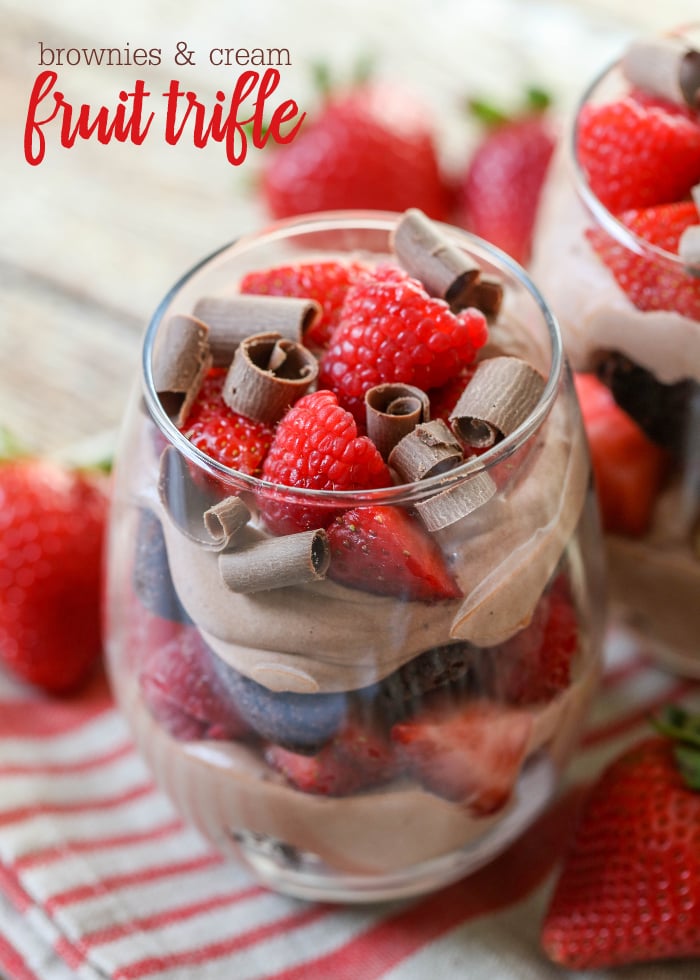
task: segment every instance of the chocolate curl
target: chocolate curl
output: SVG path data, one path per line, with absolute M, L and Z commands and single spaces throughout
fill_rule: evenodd
M 446 424 L 441 420 L 435 420 L 417 426 L 396 445 L 390 454 L 388 462 L 406 482 L 412 482 L 445 473 L 463 462 L 463 455 L 461 447 Z
M 629 82 L 647 91 L 680 104 L 686 104 L 692 108 L 697 108 L 700 103 L 700 51 L 693 48 L 681 39 L 661 38 L 633 42 L 622 59 L 622 71 Z
M 450 416 L 450 422 L 454 431 L 464 443 L 479 448 L 489 448 L 515 430 L 530 414 L 538 402 L 544 387 L 544 378 L 526 362 L 515 357 L 503 356 L 488 359 L 481 362 Z
M 318 373 L 318 363 L 311 353 L 298 343 L 284 338 L 278 333 L 265 333 L 248 337 L 239 345 L 224 384 L 222 396 L 226 404 L 235 412 L 271 425 L 277 422 L 294 402 L 308 390 Z
M 428 531 L 436 532 L 457 522 L 488 502 L 497 490 L 495 483 L 488 473 L 482 472 L 463 482 L 441 492 L 416 504 L 416 511 Z
M 328 539 L 325 530 L 319 529 L 256 541 L 238 550 L 224 553 L 219 556 L 219 572 L 226 587 L 235 593 L 251 593 L 289 586 L 295 586 L 323 579 L 329 566 L 330 554 Z
M 476 262 L 448 240 L 446 236 L 418 209 L 413 208 L 406 211 L 394 229 L 390 240 L 394 251 L 401 264 L 410 275 L 420 280 L 431 295 L 443 298 L 455 312 L 469 305 L 463 298 L 480 275 L 480 269 Z
M 384 383 L 375 386 L 367 391 L 365 399 L 367 434 L 377 447 L 382 457 L 386 460 L 396 444 L 420 423 L 429 422 L 430 404 L 428 396 L 421 389 L 411 385 L 394 383 Z
M 204 378 L 213 364 L 208 341 L 208 326 L 193 316 L 175 315 L 165 322 L 158 332 L 153 353 L 153 375 L 154 385 L 164 410 L 179 426 L 183 425 Z
M 216 366 L 229 366 L 239 345 L 250 335 L 268 332 L 274 332 L 287 339 L 299 343 L 305 332 L 321 317 L 321 307 L 315 300 L 302 298 L 246 294 L 237 294 L 230 297 L 203 297 L 195 305 L 194 314 L 209 327 L 209 345 Z
M 502 283 L 493 279 L 480 278 L 471 285 L 466 291 L 463 298 L 463 305 L 478 308 L 486 317 L 491 322 L 497 318 L 502 306 L 504 292 Z
M 203 520 L 205 527 L 217 549 L 223 550 L 227 548 L 235 537 L 240 529 L 246 525 L 251 516 L 251 512 L 239 496 L 230 496 L 204 511 Z
M 679 254 L 684 264 L 686 271 L 691 275 L 695 277 L 700 277 L 700 224 L 687 227 L 683 232 L 679 241 Z

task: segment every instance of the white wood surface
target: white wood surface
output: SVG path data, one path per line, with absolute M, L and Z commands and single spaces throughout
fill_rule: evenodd
M 219 144 L 199 151 L 183 143 L 171 148 L 160 138 L 150 138 L 141 146 L 87 142 L 62 150 L 52 129 L 44 163 L 32 168 L 23 159 L 23 133 L 29 96 L 38 67 L 39 40 L 51 47 L 161 47 L 165 58 L 158 68 L 67 67 L 58 69 L 61 86 L 73 102 L 113 103 L 117 92 L 142 76 L 155 94 L 176 76 L 211 104 L 216 87 L 231 88 L 233 72 L 207 66 L 205 54 L 213 46 L 289 48 L 293 65 L 282 73 L 283 94 L 311 110 L 309 62 L 323 58 L 342 74 L 362 52 L 375 56 L 378 73 L 414 86 L 431 108 L 448 168 L 458 167 L 475 135 L 457 111 L 463 95 L 488 93 L 512 103 L 527 82 L 536 81 L 554 90 L 564 113 L 587 78 L 636 31 L 690 20 L 698 9 L 696 0 L 668 0 L 663 5 L 642 0 L 541 0 L 352 0 L 219 0 L 92 3 L 88 0 L 0 0 L 0 184 L 3 196 L 0 229 L 0 421 L 36 450 L 50 450 L 117 425 L 138 365 L 140 338 L 149 316 L 171 283 L 205 253 L 267 220 L 254 189 L 261 151 L 254 152 L 241 168 L 230 167 Z M 198 54 L 196 67 L 176 68 L 171 61 L 177 41 L 184 39 Z

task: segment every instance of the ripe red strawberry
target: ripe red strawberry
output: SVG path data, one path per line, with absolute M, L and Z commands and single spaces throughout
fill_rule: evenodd
M 392 485 L 391 474 L 373 442 L 366 436 L 359 436 L 353 416 L 338 405 L 338 400 L 332 392 L 320 390 L 304 396 L 290 409 L 278 424 L 272 445 L 263 466 L 262 475 L 266 480 L 286 486 L 316 490 L 347 491 L 370 489 Z M 333 519 L 338 509 L 324 509 L 321 504 L 307 506 L 282 499 L 276 500 L 267 494 L 261 505 L 266 523 L 270 529 L 279 534 L 325 526 Z
M 54 694 L 73 692 L 87 680 L 101 654 L 101 571 L 107 500 L 104 478 L 81 471 L 70 471 L 46 460 L 20 458 L 0 463 L 0 659 L 15 675 Z
M 273 430 L 260 421 L 250 419 L 232 411 L 222 399 L 221 394 L 227 372 L 225 368 L 213 368 L 204 381 L 182 429 L 183 434 L 196 446 L 209 456 L 227 466 L 249 475 L 258 475 L 272 440 Z
M 454 598 L 462 595 L 446 566 L 441 551 L 419 523 L 400 508 L 383 506 L 367 506 L 347 511 L 338 516 L 328 528 L 331 558 L 328 576 L 346 585 L 379 594 L 396 596 L 409 600 L 434 600 Z
M 442 220 L 447 217 L 449 196 L 441 175 L 429 119 L 430 111 L 417 102 L 413 94 L 397 87 L 374 82 L 364 84 L 330 97 L 317 117 L 306 124 L 292 142 L 269 155 L 263 175 L 262 192 L 267 206 L 274 218 L 335 209 L 376 209 L 400 212 L 416 206 L 433 218 Z
M 368 272 L 369 268 L 366 264 L 356 261 L 343 262 L 329 260 L 283 266 L 247 273 L 240 282 L 240 292 L 247 293 L 296 297 L 314 299 L 322 306 L 322 316 L 305 332 L 304 345 L 323 349 L 339 322 L 340 314 L 348 287 Z
M 700 280 L 683 271 L 678 262 L 675 266 L 654 254 L 642 255 L 625 248 L 601 229 L 588 229 L 587 236 L 593 247 L 631 301 L 639 310 L 671 310 L 700 321 Z M 641 209 L 631 209 L 620 214 L 618 218 L 640 238 L 673 254 L 678 254 L 679 240 L 685 228 L 700 223 L 697 207 L 691 200 Z
M 525 705 L 548 701 L 567 688 L 571 681 L 571 664 L 578 647 L 578 625 L 575 611 L 564 579 L 558 579 L 540 601 L 530 624 L 515 636 L 501 645 L 493 654 L 498 656 L 499 676 L 503 681 L 498 693 L 510 704 Z
M 338 734 L 315 756 L 306 756 L 291 752 L 276 745 L 271 745 L 266 752 L 266 758 L 269 764 L 284 774 L 293 785 L 305 792 L 331 796 L 343 796 L 385 783 L 395 776 L 397 768 L 393 747 L 384 737 L 350 720 Z
M 139 680 L 144 699 L 155 719 L 175 737 L 182 740 L 205 739 L 236 739 L 249 731 L 239 714 L 233 701 L 213 668 L 209 652 L 196 628 L 182 626 L 170 641 L 153 645 L 146 650 L 140 673 Z
M 580 114 L 577 135 L 578 158 L 592 190 L 604 206 L 614 213 L 682 200 L 700 179 L 700 123 L 677 112 L 669 112 L 660 104 L 644 104 L 631 96 L 603 104 L 586 103 Z
M 610 764 L 596 782 L 586 800 L 542 927 L 542 942 L 545 952 L 555 962 L 570 969 L 583 970 L 665 959 L 700 957 L 700 723 L 679 709 L 670 709 L 661 727 L 678 739 L 678 744 L 664 735 L 643 739 Z
M 550 122 L 543 110 L 546 103 L 511 119 L 500 117 L 477 146 L 470 160 L 458 194 L 458 220 L 464 227 L 502 249 L 518 262 L 525 265 L 529 259 L 539 201 L 555 145 L 555 139 Z
M 580 374 L 576 376 L 576 386 L 589 442 L 598 498 L 604 530 L 630 536 L 642 536 L 648 529 L 655 503 L 669 466 L 669 457 L 664 450 L 649 440 L 637 424 L 617 405 L 611 392 L 594 375 Z
M 475 814 L 484 815 L 496 812 L 508 802 L 525 756 L 532 726 L 532 716 L 525 710 L 503 706 L 487 701 L 472 701 L 453 711 L 428 710 L 392 727 L 392 739 L 397 743 L 399 754 L 407 763 L 409 770 L 425 788 L 449 800 L 462 804 Z
M 364 396 L 368 389 L 381 382 L 398 382 L 416 385 L 425 390 L 442 385 L 474 361 L 477 351 L 486 341 L 488 332 L 485 317 L 477 309 L 466 309 L 455 316 L 444 301 L 429 296 L 421 284 L 396 267 L 387 264 L 376 269 L 372 278 L 364 279 L 348 289 L 339 324 L 321 361 L 319 383 L 337 393 L 340 404 L 353 413 L 361 425 L 365 419 Z

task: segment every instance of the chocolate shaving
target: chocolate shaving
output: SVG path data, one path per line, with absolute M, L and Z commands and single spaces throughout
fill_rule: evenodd
M 410 275 L 420 280 L 431 295 L 444 299 L 455 312 L 469 305 L 463 298 L 480 275 L 480 268 L 474 260 L 450 241 L 419 209 L 411 208 L 404 213 L 391 234 L 391 244 L 401 264 Z
M 497 490 L 496 485 L 488 473 L 482 472 L 462 482 L 416 504 L 416 511 L 427 529 L 432 532 L 438 531 L 457 522 L 488 502 Z
M 502 283 L 493 279 L 480 278 L 468 288 L 464 296 L 464 306 L 474 307 L 482 311 L 489 321 L 495 320 L 500 312 L 502 305 L 504 292 Z
M 219 557 L 219 568 L 221 577 L 227 588 L 236 593 L 251 593 L 289 586 L 295 586 L 323 579 L 330 563 L 330 548 L 325 530 L 319 529 L 256 541 L 237 550 L 223 553 Z
M 418 425 L 398 442 L 390 454 L 388 462 L 407 483 L 446 473 L 464 461 L 461 447 L 446 424 L 440 419 Z
M 153 351 L 153 382 L 162 406 L 167 415 L 175 420 L 177 426 L 183 425 L 203 380 L 212 365 L 212 360 L 208 339 L 209 330 L 206 324 L 194 317 L 183 315 L 175 315 L 165 322 L 158 331 Z
M 203 297 L 195 305 L 194 314 L 209 327 L 209 343 L 215 366 L 229 366 L 240 343 L 253 334 L 273 332 L 289 340 L 301 342 L 303 335 L 321 316 L 321 306 L 313 299 L 247 294 L 238 294 L 228 297 Z
M 684 104 L 696 109 L 700 103 L 700 52 L 678 38 L 659 38 L 634 42 L 629 47 L 622 60 L 622 71 L 629 82 L 647 91 L 680 104 Z
M 294 402 L 306 393 L 318 374 L 318 363 L 311 353 L 298 343 L 284 338 L 278 333 L 263 333 L 246 338 L 237 349 L 223 387 L 222 396 L 227 405 L 235 412 L 271 425 L 277 422 Z
M 203 515 L 203 519 L 205 527 L 215 545 L 222 550 L 226 549 L 234 539 L 240 529 L 246 525 L 251 516 L 251 512 L 239 496 L 229 496 L 206 510 Z
M 538 402 L 544 387 L 544 378 L 526 362 L 515 357 L 501 356 L 482 361 L 458 401 L 450 416 L 450 422 L 455 433 L 465 444 L 478 448 L 489 448 L 516 429 L 530 414 Z
M 700 224 L 688 226 L 683 232 L 679 241 L 679 254 L 684 264 L 686 271 L 691 275 L 695 277 L 700 277 Z
M 382 383 L 368 390 L 365 396 L 366 420 L 367 434 L 377 447 L 383 458 L 387 459 L 396 444 L 419 424 L 429 421 L 430 413 L 430 404 L 428 396 L 421 389 L 411 385 L 394 383 Z

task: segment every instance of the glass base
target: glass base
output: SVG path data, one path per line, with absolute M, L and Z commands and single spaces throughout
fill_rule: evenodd
M 494 858 L 519 836 L 546 807 L 552 798 L 558 777 L 549 758 L 544 755 L 532 759 L 520 777 L 512 807 L 499 823 L 486 834 L 460 850 L 420 864 L 404 871 L 388 874 L 344 874 L 331 870 L 315 855 L 300 851 L 280 841 L 238 832 L 233 833 L 240 855 L 261 882 L 275 891 L 294 897 L 313 901 L 343 903 L 369 903 L 407 898 L 434 891 L 474 872 Z

